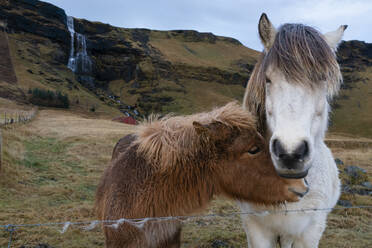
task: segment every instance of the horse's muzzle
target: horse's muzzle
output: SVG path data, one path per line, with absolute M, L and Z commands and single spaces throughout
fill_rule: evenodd
M 304 191 L 302 190 L 303 191 L 293 188 L 289 188 L 289 192 L 290 191 L 298 196 L 302 198 L 303 197 L 308 193 L 310 189 L 308 184 L 306 180 L 307 179 L 304 179 L 304 183 L 306 187 Z

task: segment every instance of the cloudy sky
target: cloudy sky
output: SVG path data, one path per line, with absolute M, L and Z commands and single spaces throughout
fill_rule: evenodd
M 262 12 L 267 13 L 272 23 L 276 26 L 286 22 L 301 22 L 312 26 L 323 32 L 334 30 L 341 24 L 349 25 L 344 37 L 345 40 L 363 40 L 367 42 L 372 42 L 372 0 L 304 0 L 300 1 L 296 0 L 181 0 L 44 0 L 65 9 L 67 15 L 94 21 L 98 21 L 120 27 L 135 28 L 147 28 L 161 30 L 184 29 L 191 29 L 203 32 L 211 32 L 217 35 L 228 36 L 238 39 L 246 46 L 258 50 L 262 50 L 257 31 L 257 22 Z

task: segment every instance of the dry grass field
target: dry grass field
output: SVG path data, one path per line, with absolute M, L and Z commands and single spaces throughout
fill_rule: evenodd
M 53 222 L 95 220 L 96 218 L 92 210 L 95 190 L 100 176 L 111 155 L 114 144 L 119 138 L 132 131 L 134 127 L 97 117 L 95 118 L 60 110 L 40 110 L 36 118 L 28 124 L 15 125 L 2 130 L 4 151 L 0 179 L 0 224 L 42 223 Z M 183 247 L 246 247 L 245 235 L 241 226 L 240 220 L 238 216 L 231 218 L 194 219 L 186 222 L 182 237 Z M 372 247 L 372 210 L 355 209 L 355 210 L 338 210 L 330 215 L 327 231 L 323 237 L 320 247 L 348 247 L 359 248 Z M 12 247 L 35 247 L 39 244 L 47 244 L 51 247 L 68 247 L 72 248 L 89 247 L 103 247 L 103 236 L 99 227 L 87 232 L 76 226 L 71 226 L 64 234 L 60 233 L 62 226 L 44 227 L 20 228 L 14 233 Z M 333 148 L 334 156 L 344 161 L 345 165 L 340 167 L 341 172 L 344 166 L 354 164 L 367 170 L 368 180 L 372 182 L 372 147 L 369 139 L 359 139 L 338 135 L 330 135 L 329 139 Z M 238 211 L 233 202 L 225 199 L 216 199 L 210 207 L 208 213 L 224 214 Z M 348 200 L 354 205 L 372 205 L 371 196 L 351 195 L 342 195 L 343 199 Z M 0 247 L 7 247 L 9 233 L 0 230 Z M 361 141 L 365 145 L 358 145 Z

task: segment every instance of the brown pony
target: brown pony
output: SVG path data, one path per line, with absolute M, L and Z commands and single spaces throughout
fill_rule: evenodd
M 122 218 L 138 218 L 186 215 L 204 209 L 214 196 L 223 194 L 231 198 L 265 204 L 273 204 L 288 201 L 295 202 L 308 191 L 303 180 L 289 180 L 277 176 L 270 159 L 264 139 L 257 132 L 255 127 L 256 123 L 252 115 L 245 111 L 236 103 L 231 103 L 210 112 L 182 117 L 169 117 L 153 120 L 139 126 L 135 134 L 125 136 L 116 144 L 110 165 L 106 169 L 96 192 L 96 209 L 100 220 L 114 220 Z M 159 221 L 147 221 L 141 228 L 125 221 L 117 228 L 103 226 L 107 247 L 180 247 L 181 222 L 173 220 L 163 220 Z

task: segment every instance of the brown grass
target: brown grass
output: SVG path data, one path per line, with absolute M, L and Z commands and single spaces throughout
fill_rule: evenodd
M 36 223 L 72 220 L 91 219 L 95 217 L 91 209 L 95 188 L 104 166 L 110 158 L 113 146 L 119 138 L 131 131 L 131 126 L 105 120 L 95 120 L 81 117 L 64 111 L 50 110 L 42 110 L 34 121 L 26 125 L 17 125 L 3 131 L 4 159 L 0 179 L 0 197 L 5 200 L 0 203 L 0 217 L 1 223 Z M 59 235 L 55 227 L 51 228 L 34 228 L 17 232 L 15 236 L 15 247 L 26 244 L 48 243 L 53 246 L 66 247 L 83 247 L 88 244 L 101 246 L 103 238 L 98 230 L 90 232 L 86 237 L 83 232 L 74 230 L 65 235 Z M 0 246 L 5 246 L 7 233 L 1 233 Z
M 327 135 L 326 142 L 327 145 L 332 148 L 355 149 L 358 148 L 368 148 L 372 147 L 372 139 L 363 137 L 356 137 L 352 135 L 342 134 L 329 134 L 331 135 Z
M 184 87 L 182 87 L 171 81 L 164 80 L 160 80 L 158 88 L 169 89 L 162 92 L 148 94 L 154 97 L 171 97 L 175 100 L 169 104 L 162 104 L 162 112 L 165 113 L 190 114 L 205 111 L 214 107 L 221 106 L 233 100 L 241 101 L 244 93 L 244 88 L 240 85 L 226 85 L 214 82 L 207 82 L 191 79 L 190 80 L 184 79 L 180 79 L 178 83 Z M 110 88 L 116 95 L 121 96 L 122 99 L 126 99 L 126 103 L 131 104 L 135 104 L 140 94 L 131 94 L 127 92 L 134 89 L 128 84 L 123 84 L 119 81 L 114 81 L 110 83 Z M 150 87 L 138 90 L 139 92 L 144 91 L 151 91 Z M 147 104 L 154 104 L 150 102 Z
M 0 112 L 4 112 L 7 111 L 12 112 L 23 111 L 27 111 L 32 109 L 33 108 L 29 106 L 24 104 L 18 103 L 8 99 L 0 97 Z

